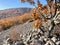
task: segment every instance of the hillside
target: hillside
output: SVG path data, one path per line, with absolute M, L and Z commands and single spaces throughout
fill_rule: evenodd
M 60 27 L 59 29 L 60 25 L 59 23 L 59 25 L 55 25 L 55 26 L 51 33 L 52 35 L 53 36 L 46 38 L 48 37 L 46 37 L 48 33 L 47 32 L 41 33 L 40 29 L 36 30 L 38 31 L 33 31 L 34 29 L 33 25 L 34 23 L 35 22 L 30 20 L 34 18 L 33 14 L 32 16 L 30 12 L 32 10 L 29 8 L 23 8 L 25 9 L 21 8 L 13 8 L 15 9 L 11 9 L 1 10 L 0 12 L 1 16 L 0 21 L 0 27 L 2 31 L 0 33 L 0 45 L 10 45 L 8 44 L 13 45 L 24 45 L 22 44 L 27 45 L 27 44 L 30 45 L 34 45 L 32 44 L 37 45 L 44 45 L 46 44 L 49 45 L 47 44 L 49 40 L 52 44 L 53 45 L 57 44 L 58 45 L 57 43 L 59 42 L 60 43 Z M 60 17 L 59 17 L 56 18 L 60 20 L 59 18 L 60 18 Z M 59 34 L 59 35 L 55 35 L 58 34 Z M 46 26 L 45 24 L 44 26 Z M 21 15 L 21 16 L 20 17 L 20 15 Z M 37 17 L 38 17 L 38 16 L 37 15 Z M 2 19 L 3 18 L 5 19 Z M 59 22 L 60 22 L 60 21 L 59 20 Z M 6 28 L 7 28 L 7 29 L 6 30 Z M 46 29 L 47 29 L 47 28 L 46 27 Z M 57 32 L 58 32 L 58 33 L 57 34 Z
M 31 8 L 12 8 L 10 9 L 0 10 L 0 19 L 4 18 L 9 17 L 20 15 L 25 13 L 29 13 L 31 10 Z

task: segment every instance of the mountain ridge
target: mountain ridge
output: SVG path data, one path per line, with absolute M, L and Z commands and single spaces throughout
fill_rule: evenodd
M 9 8 L 11 9 L 0 10 L 0 19 L 10 17 L 14 16 L 21 15 L 25 13 L 29 13 L 30 12 L 32 8 Z

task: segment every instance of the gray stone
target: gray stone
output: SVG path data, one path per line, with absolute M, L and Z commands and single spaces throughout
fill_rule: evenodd
M 25 45 L 22 41 L 18 41 L 14 44 L 17 45 Z

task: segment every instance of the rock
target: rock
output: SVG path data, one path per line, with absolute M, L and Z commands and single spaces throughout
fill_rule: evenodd
M 10 45 L 9 41 L 8 43 L 7 40 L 4 40 L 4 41 L 3 45 Z
M 49 39 L 45 37 L 44 40 L 45 42 Z
M 25 45 L 22 41 L 18 41 L 14 44 L 17 45 Z
M 54 45 L 56 44 L 49 39 L 46 43 L 45 45 Z
M 43 42 L 43 38 L 41 37 L 38 39 Z
M 56 37 L 53 37 L 50 39 L 54 42 L 56 42 L 57 41 Z
M 32 44 L 37 45 L 44 45 L 42 41 L 38 40 L 34 40 L 32 43 Z
M 55 43 L 58 45 L 60 42 L 57 40 L 57 37 L 53 37 L 54 35 L 51 38 L 50 37 L 49 38 L 47 34 L 49 34 L 49 32 L 47 31 L 45 33 L 42 34 L 40 30 L 39 31 L 31 31 L 29 30 L 29 31 L 27 31 L 27 33 L 22 33 L 19 35 L 20 36 L 20 40 L 15 42 L 14 45 L 49 45 L 50 44 L 50 45 L 55 45 Z M 5 40 L 6 41 L 6 45 L 8 45 L 7 41 L 10 42 L 10 39 L 9 38 Z M 56 30 L 54 32 L 55 33 Z M 33 30 L 33 29 L 32 29 Z M 7 41 L 6 41 L 7 40 Z M 13 45 L 13 44 L 12 45 Z
M 60 45 L 60 41 L 58 41 L 57 40 L 56 45 Z

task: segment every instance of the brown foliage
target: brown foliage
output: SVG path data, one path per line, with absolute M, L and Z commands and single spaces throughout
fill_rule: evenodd
M 33 10 L 32 8 L 31 14 L 32 12 L 31 16 L 33 20 L 35 20 L 40 17 L 38 14 L 37 12 L 36 14 L 36 8 L 34 8 Z
M 51 7 L 53 3 L 54 0 L 48 0 L 48 5 Z
M 37 1 L 37 5 L 39 8 L 43 6 L 42 5 L 39 0 Z
M 36 30 L 36 28 L 41 28 L 42 26 L 42 21 L 39 17 L 39 19 L 35 20 L 33 26 Z
M 19 0 L 22 2 L 26 2 L 26 1 L 33 5 L 35 4 L 34 0 Z
M 42 12 L 43 13 L 47 16 L 51 15 L 50 14 L 49 9 L 48 11 L 47 5 L 46 5 L 41 8 L 43 9 Z
M 36 3 L 32 0 L 29 0 L 29 3 L 33 5 L 34 4 Z
M 39 29 L 42 27 L 42 22 L 46 23 L 47 21 L 47 19 L 46 18 L 42 19 L 43 18 L 38 18 L 34 21 L 33 25 L 34 29 L 40 28 Z
M 21 2 L 25 2 L 27 0 L 20 0 Z

